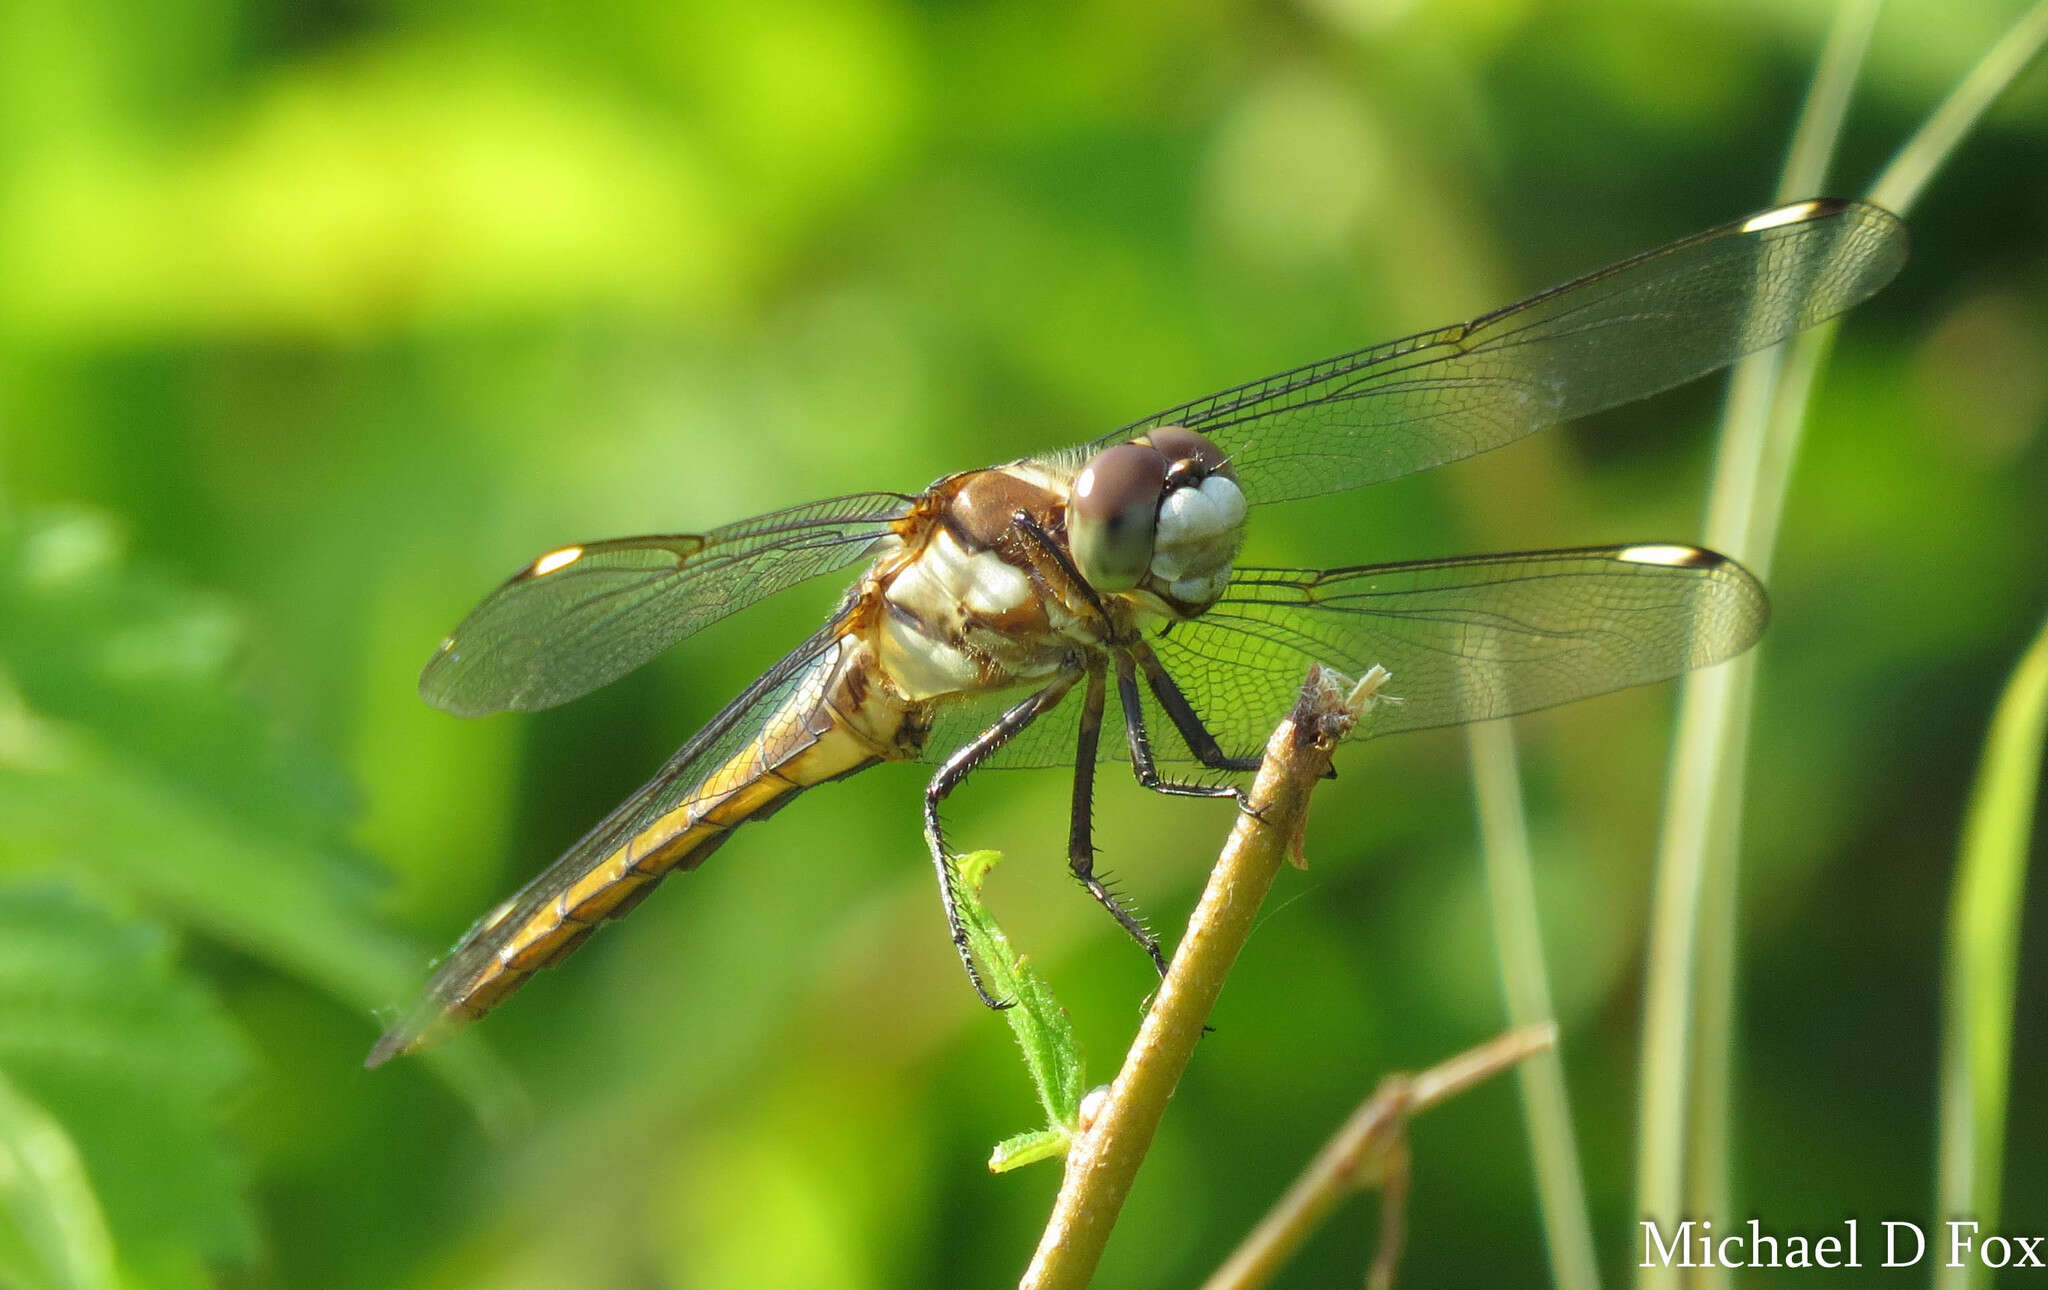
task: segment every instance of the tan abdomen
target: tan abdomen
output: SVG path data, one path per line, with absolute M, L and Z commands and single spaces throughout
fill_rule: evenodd
M 749 742 L 700 781 L 680 803 L 645 826 L 525 920 L 449 1008 L 466 1020 L 481 1017 L 533 974 L 566 956 L 601 922 L 624 915 L 669 872 L 699 866 L 739 825 L 770 815 L 805 788 L 856 772 L 878 761 L 914 755 L 916 748 L 902 746 L 907 716 L 899 700 L 870 682 L 871 657 L 858 641 L 848 637 L 819 662 Z

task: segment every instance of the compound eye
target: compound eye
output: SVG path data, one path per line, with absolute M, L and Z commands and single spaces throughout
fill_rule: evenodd
M 1197 475 L 1203 477 L 1219 474 L 1236 482 L 1236 477 L 1223 452 L 1207 436 L 1180 426 L 1164 426 L 1148 431 L 1144 438 L 1165 457 L 1170 466 L 1185 461 L 1197 462 Z
M 1159 505 L 1166 485 L 1168 459 L 1154 447 L 1138 443 L 1124 443 L 1104 449 L 1088 462 L 1077 477 L 1067 512 L 1068 544 L 1079 572 L 1098 591 L 1123 591 L 1135 587 L 1145 576 L 1153 557 Z

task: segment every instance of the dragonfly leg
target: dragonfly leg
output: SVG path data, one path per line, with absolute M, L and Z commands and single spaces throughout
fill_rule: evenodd
M 1141 705 L 1142 701 L 1134 666 L 1128 654 L 1120 652 L 1116 655 L 1117 680 L 1125 721 L 1125 730 L 1135 776 L 1143 787 L 1169 796 L 1208 797 L 1235 797 L 1242 808 L 1246 801 L 1245 794 L 1238 788 L 1228 785 L 1208 785 L 1168 780 L 1160 774 L 1153 755 Z
M 1108 611 L 1095 589 L 1079 572 L 1068 553 L 1061 545 L 1030 512 L 1021 509 L 1012 514 L 1012 522 L 1021 533 L 1047 557 L 1068 585 L 1084 599 L 1102 621 L 1109 622 Z
M 1148 954 L 1162 976 L 1167 965 L 1155 934 L 1132 905 L 1095 873 L 1092 837 L 1092 800 L 1095 766 L 1106 699 L 1105 671 L 1100 658 L 1091 661 L 1079 730 L 1068 850 L 1070 869 L 1087 891 Z
M 1225 754 L 1216 740 L 1172 676 L 1149 647 L 1141 644 L 1133 649 L 1139 665 L 1144 670 L 1149 687 L 1199 762 L 1207 768 L 1237 772 L 1257 770 L 1262 763 L 1259 757 L 1232 757 Z
M 973 957 L 966 928 L 960 913 L 953 856 L 946 847 L 938 806 L 977 768 L 1038 717 L 1056 706 L 1083 673 L 1077 668 L 1060 674 L 1049 685 L 1005 711 L 990 727 L 950 756 L 939 768 L 925 794 L 924 824 L 926 837 L 936 871 L 951 937 L 974 990 L 986 1006 L 997 1009 L 1009 1008 L 1015 1001 L 995 999 L 988 991 Z
M 1142 786 L 1166 795 L 1235 798 L 1241 810 L 1251 811 L 1248 797 L 1240 788 L 1169 781 L 1159 774 L 1153 761 L 1134 674 L 1127 654 L 1118 652 L 1118 682 L 1135 774 Z M 1146 668 L 1148 682 L 1199 762 L 1210 769 L 1234 771 L 1256 770 L 1260 760 L 1227 757 L 1164 667 L 1142 642 L 1129 646 Z M 1028 512 L 1019 510 L 1012 522 L 1053 564 L 1106 622 L 1109 616 L 1093 588 L 1076 569 L 1066 551 Z M 1155 940 L 1137 930 L 1142 924 L 1126 910 L 1120 908 L 1114 896 L 1097 881 L 1083 877 L 1090 890 L 1160 962 Z

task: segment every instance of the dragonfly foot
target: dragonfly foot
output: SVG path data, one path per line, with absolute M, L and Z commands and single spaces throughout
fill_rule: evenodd
M 964 970 L 973 989 L 983 1005 L 992 1010 L 1003 1011 L 1015 1006 L 1016 999 L 1001 999 L 991 994 L 983 981 L 980 969 L 974 958 L 964 925 L 960 922 L 956 911 L 949 907 L 948 916 L 952 925 L 952 939 Z
M 1000 999 L 992 995 L 986 987 L 967 947 L 964 943 L 958 946 L 962 962 L 973 989 L 984 1006 L 993 1011 L 1005 1011 L 1015 1006 L 1016 999 Z
M 1157 938 L 1144 918 L 1126 898 L 1108 885 L 1104 878 L 1076 864 L 1075 875 L 1089 893 L 1146 953 L 1161 976 L 1166 975 L 1167 963 Z

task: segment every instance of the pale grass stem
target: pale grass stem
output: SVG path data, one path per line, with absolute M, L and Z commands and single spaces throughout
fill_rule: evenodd
M 1749 728 L 1755 664 L 1745 658 L 1688 679 L 1683 697 L 1660 848 L 1645 1019 L 1638 1187 L 1638 1215 L 1663 1218 L 1727 1207 L 1728 1076 L 1732 1038 L 1737 836 L 1740 830 L 1742 754 Z M 1836 330 L 1829 323 L 1801 335 L 1782 358 L 1766 355 L 1737 369 L 1709 516 L 1708 541 L 1767 574 L 1810 396 Z M 2048 0 L 2027 12 L 1964 79 L 1873 185 L 1870 198 L 1902 215 L 1980 117 L 2048 43 Z M 1868 3 L 1843 10 L 1792 150 L 1781 197 L 1817 191 L 1820 175 L 1841 115 L 1829 105 L 1844 101 L 1876 6 Z M 1639 1285 L 1676 1286 L 1677 1269 L 1648 1269 Z M 1843 35 L 1853 23 L 1864 30 L 1860 38 Z M 1722 1272 L 1705 1284 L 1727 1284 Z
M 2030 845 L 2048 727 L 2048 623 L 2022 658 L 1997 706 L 1967 813 L 1951 904 L 1941 1060 L 1936 1220 L 1973 1219 L 1982 1233 L 1995 1232 L 2000 1208 L 2005 1121 L 2009 1088 L 2018 952 Z M 1937 1290 L 1956 1290 L 1990 1281 L 1990 1269 L 1977 1261 L 1951 1266 L 1945 1260 L 1934 1275 Z
M 1554 1012 L 1545 964 L 1527 826 L 1511 721 L 1475 723 L 1467 731 L 1497 957 L 1509 1024 L 1519 1028 L 1553 1024 Z M 1533 1054 L 1519 1066 L 1518 1080 L 1554 1284 L 1560 1290 L 1596 1290 L 1599 1277 L 1561 1055 L 1552 1047 Z
M 1272 735 L 1247 799 L 1189 922 L 1189 926 L 1119 1071 L 1098 1109 L 1077 1132 L 1069 1150 L 1060 1192 L 1022 1285 L 1028 1290 L 1078 1290 L 1091 1280 L 1132 1183 L 1232 967 L 1254 925 L 1258 911 L 1281 866 L 1289 857 L 1299 860 L 1310 795 L 1327 770 L 1335 747 L 1372 705 L 1387 673 L 1377 667 L 1355 685 L 1324 668 L 1313 667 L 1293 710 Z

